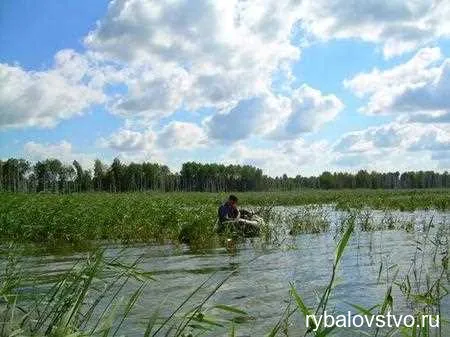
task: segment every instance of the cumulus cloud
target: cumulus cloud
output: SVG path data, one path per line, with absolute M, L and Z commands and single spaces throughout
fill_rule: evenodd
M 328 122 L 334 119 L 343 108 L 343 103 L 334 95 L 324 95 L 318 90 L 312 88 L 306 85 L 304 85 L 293 91 L 290 100 L 290 111 L 287 117 L 277 128 L 274 132 L 274 136 L 278 138 L 296 138 L 301 134 L 307 132 L 315 131 Z
M 202 128 L 192 123 L 172 121 L 157 132 L 151 129 L 143 131 L 138 131 L 127 129 L 123 129 L 119 130 L 108 137 L 100 139 L 98 143 L 100 147 L 109 148 L 120 153 L 147 152 L 154 152 L 177 149 L 191 149 L 205 146 L 207 142 L 206 134 Z
M 429 152 L 418 153 L 393 150 L 389 151 L 385 151 L 362 153 L 357 154 L 353 153 L 343 154 L 334 154 L 334 159 L 331 163 L 333 170 L 343 171 L 343 169 L 355 172 L 361 169 L 372 171 L 385 172 L 393 172 L 397 171 L 402 172 L 409 171 L 432 170 L 441 170 L 448 167 L 443 161 L 433 158 L 433 154 Z
M 340 152 L 366 152 L 378 149 L 387 148 L 400 148 L 412 150 L 416 150 L 433 149 L 434 146 L 450 143 L 450 129 L 448 126 L 431 124 L 423 125 L 416 123 L 407 124 L 394 122 L 387 124 L 374 127 L 370 127 L 361 131 L 358 131 L 345 134 L 338 140 L 334 146 L 334 150 Z
M 410 60 L 393 68 L 382 71 L 376 68 L 368 73 L 361 73 L 349 80 L 344 80 L 344 85 L 355 92 L 360 97 L 364 97 L 364 95 L 376 93 L 387 86 L 396 87 L 403 82 L 414 85 L 429 81 L 437 75 L 437 68 L 430 68 L 443 58 L 440 48 L 423 48 L 416 53 Z
M 436 160 L 441 168 L 445 158 L 442 154 L 450 152 L 450 129 L 448 125 L 411 123 L 407 124 L 394 122 L 382 126 L 372 127 L 360 131 L 344 134 L 333 146 L 333 152 L 336 156 L 335 164 L 346 166 L 357 166 L 361 167 L 361 164 L 370 162 L 371 167 L 386 167 L 395 168 L 398 164 L 406 169 L 416 167 L 421 170 L 426 167 L 432 167 Z M 424 165 L 423 168 L 419 165 Z
M 450 169 L 450 151 L 436 151 L 438 152 L 433 152 L 431 158 L 434 161 L 438 161 L 438 167 L 441 169 L 446 169 L 446 170 Z
M 446 17 L 450 16 L 450 5 L 447 1 L 435 0 L 378 0 L 358 1 L 336 0 L 307 0 L 302 2 L 302 25 L 306 31 L 316 37 L 326 40 L 336 38 L 358 38 L 368 42 L 379 43 L 383 45 L 383 52 L 386 57 L 392 57 L 417 48 L 433 40 L 450 35 L 450 26 Z
M 244 106 L 250 98 L 263 96 L 270 92 L 273 77 L 285 72 L 285 78 L 290 78 L 290 62 L 298 59 L 301 49 L 292 42 L 294 28 L 300 25 L 306 33 L 321 39 L 342 38 L 359 38 L 384 45 L 384 51 L 387 56 L 398 54 L 415 48 L 431 40 L 450 34 L 450 28 L 444 14 L 450 12 L 450 6 L 442 1 L 411 0 L 405 1 L 364 1 L 352 2 L 337 0 L 308 0 L 300 2 L 286 0 L 222 1 L 174 1 L 115 0 L 110 3 L 107 13 L 85 39 L 85 46 L 107 58 L 127 64 L 133 74 L 125 82 L 129 92 L 111 107 L 114 112 L 127 117 L 150 121 L 171 114 L 179 108 L 194 110 L 204 107 L 214 107 L 224 111 L 232 109 L 241 101 Z M 295 124 L 314 124 L 318 119 L 311 121 L 304 119 L 315 118 L 301 113 L 305 103 L 302 101 L 288 128 L 284 130 L 286 136 L 295 129 Z M 368 109 L 376 113 L 376 107 Z M 384 99 L 380 93 L 378 100 Z
M 310 174 L 316 174 L 318 170 L 323 169 L 329 163 L 330 153 L 328 144 L 324 141 L 309 143 L 300 138 L 295 140 L 290 140 L 279 142 L 275 147 L 265 148 L 256 148 L 240 143 L 235 144 L 224 157 L 223 160 L 228 163 L 253 165 L 262 168 L 265 173 L 273 176 L 285 173 L 292 176 L 302 173 L 303 175 Z
M 389 124 L 378 127 L 373 127 L 360 131 L 353 132 L 345 134 L 338 140 L 334 146 L 334 150 L 338 152 L 351 153 L 359 153 L 373 151 L 382 148 L 386 148 L 399 147 L 404 138 L 408 139 L 412 131 L 409 126 L 396 124 Z
M 122 82 L 126 88 L 119 98 L 109 102 L 108 107 L 115 114 L 144 122 L 153 122 L 180 109 L 195 110 L 204 107 L 211 107 L 226 111 L 255 97 L 262 98 L 272 92 L 273 77 L 291 79 L 291 62 L 299 59 L 301 49 L 294 41 L 298 26 L 310 36 L 321 39 L 342 38 L 360 38 L 366 41 L 383 44 L 386 55 L 394 55 L 421 45 L 431 40 L 450 35 L 450 27 L 446 18 L 450 12 L 448 2 L 438 0 L 376 1 L 309 0 L 301 1 L 282 0 L 224 1 L 177 1 L 115 0 L 110 3 L 107 13 L 84 39 L 87 50 L 83 56 L 70 51 L 62 51 L 55 56 L 55 65 L 48 71 L 28 72 L 18 66 L 0 65 L 0 78 L 5 85 L 0 89 L 0 127 L 25 126 L 50 126 L 81 113 L 93 105 L 106 101 L 101 88 L 109 81 Z M 424 107 L 432 99 L 434 108 L 447 108 L 441 94 L 447 85 L 448 69 L 424 64 L 421 69 L 425 77 L 422 82 L 411 81 L 406 88 L 392 90 L 399 98 L 393 103 L 393 94 L 388 95 L 380 90 L 371 93 L 373 101 L 366 111 L 377 114 L 394 104 L 405 109 L 411 105 Z M 307 100 L 299 99 L 293 91 L 291 123 L 284 130 L 284 136 L 302 131 L 303 125 L 312 125 L 313 130 L 322 124 L 318 118 L 303 113 Z M 429 91 L 419 85 L 440 71 L 443 75 L 436 88 Z M 321 117 L 330 119 L 335 107 L 330 107 L 328 116 L 320 112 Z
M 433 128 L 428 128 L 421 133 L 416 139 L 409 144 L 408 150 L 413 151 L 422 151 L 427 150 L 432 151 L 437 153 L 441 153 L 450 151 L 450 128 L 445 129 L 437 127 Z
M 262 42 L 276 48 L 286 55 L 293 53 L 287 40 L 294 25 L 299 23 L 303 29 L 313 37 L 325 40 L 336 38 L 359 38 L 365 41 L 382 44 L 385 56 L 390 57 L 412 50 L 434 40 L 450 35 L 450 26 L 446 18 L 450 15 L 450 6 L 447 1 L 435 0 L 396 0 L 358 1 L 330 0 L 280 1 L 266 0 L 240 1 L 183 1 L 169 2 L 165 1 L 117 0 L 111 3 L 106 17 L 100 21 L 96 30 L 90 33 L 86 40 L 88 46 L 124 60 L 135 62 L 145 60 L 165 59 L 177 62 L 181 59 L 188 61 L 198 60 L 195 64 L 222 64 L 226 67 L 233 67 L 233 63 L 251 59 L 252 50 L 258 50 Z M 269 59 L 271 52 L 267 50 L 259 50 L 263 52 L 260 58 Z
M 151 161 L 161 163 L 169 164 L 172 169 L 179 169 L 179 158 L 174 157 L 179 151 L 203 148 L 209 143 L 206 134 L 202 128 L 195 124 L 186 122 L 173 121 L 156 131 L 151 128 L 139 131 L 123 128 L 107 137 L 98 140 L 98 145 L 103 148 L 108 148 L 114 152 L 114 156 L 125 162 L 134 162 Z
M 405 116 L 401 116 L 399 120 L 400 120 L 407 123 L 408 122 L 431 123 L 450 123 L 450 113 L 447 112 L 449 111 L 441 110 L 435 110 L 437 111 L 433 111 L 423 112 L 423 111 L 415 113 L 409 113 L 411 114 Z
M 122 161 L 127 163 L 136 162 L 151 161 L 161 163 L 166 163 L 166 158 L 162 149 L 158 148 L 157 144 L 158 140 L 158 134 L 151 129 L 141 131 L 137 131 L 125 128 L 122 128 L 112 134 L 108 137 L 98 139 L 97 144 L 98 147 L 112 150 L 114 157 L 118 158 Z
M 450 91 L 450 59 L 446 59 L 438 69 L 436 76 L 429 82 L 406 88 L 401 94 L 394 98 L 392 108 L 399 111 L 420 111 L 441 112 L 450 110 L 450 101 L 447 93 Z
M 91 48 L 128 62 L 138 63 L 150 61 L 167 61 L 177 63 L 184 61 L 186 68 L 207 68 L 211 66 L 221 65 L 225 68 L 231 68 L 244 61 L 254 61 L 255 47 L 262 52 L 258 59 L 266 61 L 276 54 L 273 50 L 261 50 L 266 44 L 275 47 L 280 53 L 273 62 L 278 62 L 281 58 L 297 56 L 297 51 L 288 43 L 292 25 L 297 19 L 295 13 L 289 12 L 296 7 L 291 1 L 254 1 L 250 2 L 230 1 L 209 1 L 203 0 L 193 3 L 186 0 L 172 1 L 116 0 L 111 2 L 106 17 L 99 22 L 97 28 L 86 37 L 85 42 Z M 249 62 L 246 66 L 252 66 L 253 62 Z
M 358 74 L 354 78 L 344 81 L 344 85 L 360 97 L 368 97 L 368 104 L 360 110 L 368 114 L 387 114 L 402 113 L 408 115 L 405 119 L 412 122 L 445 122 L 449 120 L 450 102 L 447 97 L 450 89 L 450 59 L 443 60 L 440 48 L 423 48 L 407 62 L 390 69 L 382 71 L 375 69 L 369 73 Z
M 126 129 L 122 129 L 107 138 L 103 138 L 99 140 L 99 144 L 101 147 L 110 148 L 117 151 L 122 152 L 142 151 L 153 148 L 156 138 L 156 136 L 154 132 L 150 130 L 143 132 L 135 131 Z
M 158 137 L 157 141 L 158 145 L 162 148 L 177 149 L 191 149 L 200 147 L 206 145 L 208 141 L 204 129 L 192 123 L 181 122 L 177 121 L 173 121 L 167 125 L 158 133 Z
M 137 78 L 135 83 L 131 83 L 131 89 L 128 96 L 114 108 L 122 113 L 130 114 L 170 114 L 182 103 L 189 109 L 194 110 L 204 106 L 223 108 L 238 101 L 258 94 L 270 87 L 271 79 L 274 73 L 280 70 L 285 63 L 297 59 L 301 51 L 290 42 L 292 25 L 298 20 L 295 10 L 297 6 L 291 1 L 253 1 L 249 2 L 233 1 L 197 1 L 193 2 L 185 0 L 175 2 L 134 0 L 118 0 L 111 2 L 106 17 L 99 21 L 97 28 L 86 37 L 85 42 L 88 48 L 104 55 L 108 58 L 121 61 L 136 69 Z M 139 76 L 139 74 L 151 72 L 152 76 Z
M 208 131 L 210 137 L 227 142 L 232 142 L 247 138 L 254 134 L 265 130 L 265 126 L 269 126 L 268 119 L 269 111 L 267 97 L 256 97 L 240 101 L 237 105 L 228 111 L 218 113 L 207 119 L 204 123 Z M 273 116 L 277 116 L 275 112 Z
M 183 69 L 178 67 L 168 66 L 157 68 L 144 66 L 136 69 L 131 68 L 129 75 L 124 82 L 127 86 L 128 90 L 128 94 L 120 98 L 111 105 L 111 112 L 127 118 L 133 118 L 146 121 L 151 122 L 165 116 L 169 115 L 181 107 L 183 98 L 190 86 L 188 73 Z
M 333 164 L 339 166 L 337 167 L 356 168 L 364 168 L 370 164 L 372 164 L 371 161 L 367 155 L 361 154 L 355 154 L 351 153 L 353 154 L 341 154 L 337 155 L 333 161 Z M 372 157 L 372 161 L 375 159 L 373 155 Z
M 324 124 L 334 119 L 344 106 L 342 102 L 334 95 L 324 95 L 320 91 L 305 85 L 291 91 L 291 96 L 276 96 L 272 94 L 268 94 L 241 101 L 228 111 L 222 111 L 205 120 L 205 125 L 211 138 L 229 142 L 241 140 L 254 135 L 262 135 L 272 139 L 294 139 L 305 133 L 317 130 Z
M 88 63 L 85 58 L 71 50 L 63 50 L 56 54 L 54 67 L 47 71 L 27 71 L 19 66 L 12 66 L 5 64 L 0 64 L 0 109 L 0 128 L 23 127 L 35 126 L 42 127 L 50 127 L 55 125 L 60 121 L 81 114 L 93 104 L 99 104 L 105 102 L 105 97 L 102 91 L 88 83 L 89 69 Z
M 24 148 L 24 154 L 27 159 L 34 161 L 44 160 L 52 158 L 55 158 L 66 164 L 72 164 L 73 160 L 77 160 L 84 168 L 91 169 L 96 158 L 94 154 L 74 152 L 73 149 L 72 144 L 64 140 L 60 142 L 52 144 L 53 143 L 41 143 L 32 141 L 25 143 Z

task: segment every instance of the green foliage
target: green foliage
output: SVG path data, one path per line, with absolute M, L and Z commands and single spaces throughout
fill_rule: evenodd
M 65 195 L 57 194 L 38 194 L 0 193 L 0 239 L 17 242 L 44 242 L 57 244 L 62 242 L 76 244 L 101 240 L 128 242 L 187 242 L 200 248 L 213 244 L 217 238 L 214 229 L 217 213 L 217 208 L 226 197 L 226 193 L 203 193 L 197 192 L 163 193 L 154 192 L 150 193 L 86 193 Z M 275 215 L 271 208 L 275 205 L 335 204 L 337 209 L 361 209 L 368 207 L 379 209 L 426 209 L 435 208 L 445 210 L 450 208 L 449 190 L 397 191 L 352 190 L 332 191 L 321 191 L 309 190 L 304 192 L 248 192 L 239 194 L 240 204 L 244 206 L 250 206 L 265 219 L 278 223 L 278 219 L 270 219 Z M 290 215 L 286 221 L 291 228 L 293 234 L 308 232 L 313 233 L 326 231 L 328 227 L 327 214 L 315 206 L 310 206 Z M 370 230 L 373 226 L 363 217 L 362 230 Z M 262 230 L 265 237 L 269 238 L 271 233 Z
M 189 229 L 186 234 L 190 239 L 198 242 L 205 241 L 204 236 L 213 236 L 215 219 L 217 210 L 214 204 L 199 204 L 195 205 L 181 195 L 173 196 L 169 198 L 162 194 L 81 194 L 67 195 L 45 194 L 41 195 L 9 194 L 0 194 L 0 238 L 20 242 L 78 243 L 88 240 L 117 240 L 123 242 L 139 241 L 150 242 L 155 241 L 162 242 L 168 240 L 176 242 L 181 232 L 182 228 Z
M 330 221 L 326 210 L 318 205 L 308 205 L 300 209 L 290 213 L 287 217 L 286 221 L 289 225 L 291 234 L 308 233 L 316 233 L 325 232 L 329 230 L 330 225 Z

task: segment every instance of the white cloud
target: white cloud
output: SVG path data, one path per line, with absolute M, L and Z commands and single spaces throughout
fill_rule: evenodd
M 438 69 L 436 76 L 429 82 L 414 86 L 409 87 L 403 92 L 395 98 L 391 108 L 399 111 L 425 111 L 433 113 L 440 112 L 446 112 L 450 111 L 450 101 L 448 95 L 450 88 L 450 59 L 446 59 Z
M 450 34 L 450 25 L 446 19 L 450 11 L 450 6 L 446 1 L 410 0 L 369 1 L 315 0 L 295 1 L 289 0 L 215 1 L 201 0 L 197 1 L 179 0 L 173 1 L 115 0 L 110 3 L 107 13 L 84 39 L 87 51 L 83 56 L 71 51 L 62 51 L 55 56 L 55 65 L 48 71 L 28 72 L 17 66 L 0 65 L 0 81 L 8 84 L 0 88 L 0 127 L 33 126 L 52 126 L 60 121 L 82 113 L 94 104 L 106 102 L 102 89 L 106 83 L 121 82 L 127 89 L 118 99 L 111 97 L 108 107 L 113 113 L 148 124 L 171 114 L 180 109 L 195 110 L 204 107 L 212 107 L 227 111 L 243 101 L 272 94 L 273 76 L 285 79 L 278 85 L 283 88 L 292 78 L 290 63 L 298 59 L 301 51 L 294 41 L 300 25 L 305 32 L 322 39 L 341 38 L 357 38 L 382 44 L 386 55 L 393 55 L 420 46 L 424 43 Z M 394 94 L 405 94 L 404 100 L 411 104 L 410 96 L 419 97 L 413 104 L 422 106 L 431 99 L 444 102 L 439 92 L 431 92 L 412 86 L 421 84 L 408 81 L 411 93 L 394 88 L 392 95 L 381 90 L 371 94 L 375 102 L 367 110 L 374 113 L 388 107 Z M 320 119 L 301 112 L 305 103 L 301 100 L 293 110 L 291 125 L 284 130 L 284 136 L 302 131 L 304 125 L 312 125 L 312 130 L 321 124 Z M 427 81 L 436 72 L 446 72 L 428 64 L 420 68 Z M 448 75 L 445 75 L 440 88 L 446 88 Z M 398 106 L 406 108 L 406 103 L 399 98 Z M 293 106 L 298 98 L 293 91 Z
M 450 123 L 450 114 L 448 111 L 442 110 L 438 110 L 434 111 L 429 111 L 425 112 L 421 111 L 416 113 L 409 113 L 411 114 L 405 116 L 401 116 L 400 120 L 406 122 L 432 123 Z
M 329 161 L 330 150 L 328 144 L 324 141 L 312 143 L 308 143 L 300 138 L 296 140 L 290 140 L 277 143 L 276 146 L 260 148 L 256 148 L 240 143 L 235 144 L 224 157 L 223 160 L 228 163 L 253 165 L 263 169 L 264 173 L 272 176 L 281 175 L 285 173 L 291 176 L 312 174 L 316 174 L 325 167 Z
M 449 150 L 445 151 L 437 151 L 432 153 L 431 159 L 438 162 L 439 163 L 438 168 L 447 170 L 450 169 L 450 152 Z
M 173 121 L 158 131 L 155 131 L 150 128 L 144 131 L 138 131 L 127 129 L 121 129 L 111 135 L 107 138 L 103 138 L 98 141 L 99 146 L 105 148 L 109 148 L 117 152 L 130 155 L 133 153 L 153 153 L 178 149 L 192 149 L 205 146 L 207 142 L 206 134 L 202 128 L 192 123 Z
M 320 91 L 305 85 L 291 91 L 290 97 L 268 94 L 240 101 L 237 105 L 227 111 L 222 111 L 206 119 L 204 123 L 209 135 L 213 138 L 228 142 L 238 141 L 254 135 L 262 135 L 272 139 L 294 139 L 305 133 L 315 131 L 324 124 L 334 119 L 344 106 L 342 102 L 334 95 L 323 95 Z
M 380 127 L 371 127 L 361 131 L 358 131 L 345 134 L 338 140 L 334 146 L 334 151 L 345 153 L 360 153 L 378 150 L 381 148 L 391 148 L 400 146 L 403 139 L 404 138 L 410 139 L 407 137 L 401 137 L 405 135 L 410 135 L 410 128 L 404 125 L 392 124 L 388 124 Z
M 331 164 L 333 168 L 332 171 L 350 170 L 355 172 L 361 169 L 365 169 L 369 171 L 388 172 L 397 172 L 428 170 L 436 170 L 440 171 L 445 168 L 445 163 L 440 160 L 435 160 L 432 153 L 428 152 L 420 153 L 408 152 L 392 149 L 389 151 L 386 150 L 382 151 L 362 153 L 357 154 L 353 153 L 336 154 Z
M 98 22 L 97 26 L 85 39 L 86 46 L 106 58 L 127 64 L 132 74 L 125 82 L 129 89 L 127 94 L 111 106 L 112 112 L 146 123 L 171 114 L 178 109 L 196 110 L 202 107 L 214 107 L 226 112 L 256 97 L 262 98 L 271 92 L 272 79 L 275 75 L 285 79 L 291 78 L 290 62 L 298 59 L 301 49 L 292 42 L 294 28 L 299 25 L 307 32 L 321 39 L 357 37 L 367 41 L 383 44 L 386 55 L 394 55 L 414 48 L 439 37 L 449 35 L 450 29 L 444 14 L 450 11 L 450 6 L 443 2 L 422 0 L 368 1 L 351 2 L 338 0 L 308 0 L 300 2 L 287 0 L 219 1 L 200 0 L 195 2 L 184 0 L 170 1 L 116 0 L 111 2 L 106 16 Z M 284 129 L 284 136 L 301 131 L 303 127 L 315 129 L 320 125 L 320 118 L 302 113 L 306 101 L 297 98 L 294 91 L 293 102 L 297 101 L 290 125 Z M 328 117 L 322 112 L 321 116 L 330 120 L 339 107 L 335 106 L 328 109 Z M 389 99 L 381 94 L 374 95 L 378 102 Z M 377 113 L 376 106 L 368 110 Z M 427 71 L 425 64 L 421 70 Z
M 409 145 L 408 151 L 432 151 L 435 153 L 441 153 L 446 151 L 450 151 L 450 128 L 445 128 L 434 127 L 423 130 L 421 134 L 416 134 L 416 138 Z
M 364 167 L 364 165 L 370 164 L 371 169 L 397 170 L 401 167 L 406 170 L 442 167 L 445 162 L 443 154 L 450 152 L 450 129 L 449 125 L 412 123 L 406 124 L 394 122 L 389 124 L 375 127 L 371 127 L 360 131 L 345 134 L 333 145 L 333 151 L 336 155 L 335 164 L 342 166 L 355 166 Z
M 122 163 L 141 163 L 146 162 L 157 163 L 161 165 L 166 165 L 168 160 L 168 159 L 163 152 L 150 149 L 150 150 L 128 152 L 124 152 L 126 151 L 115 153 L 114 157 L 119 159 Z
M 391 57 L 415 49 L 439 38 L 450 36 L 450 26 L 447 19 L 450 15 L 450 5 L 449 1 L 433 0 L 371 0 L 359 1 L 337 0 L 304 0 L 302 4 L 302 25 L 305 30 L 314 36 L 324 40 L 336 38 L 358 38 L 370 42 L 382 44 L 385 57 Z
M 220 142 L 234 142 L 229 158 L 263 167 L 273 174 L 287 173 L 296 174 L 301 170 L 331 169 L 332 165 L 355 167 L 374 162 L 375 167 L 394 169 L 396 159 L 406 166 L 415 153 L 423 156 L 413 164 L 446 165 L 443 158 L 448 151 L 448 130 L 436 124 L 450 121 L 450 101 L 446 98 L 450 81 L 450 61 L 444 59 L 439 48 L 422 48 L 410 61 L 386 70 L 377 69 L 345 81 L 345 86 L 369 102 L 361 111 L 370 114 L 401 114 L 403 124 L 397 123 L 344 135 L 330 150 L 324 142 L 308 143 L 297 137 L 315 131 L 335 118 L 345 105 L 333 94 L 326 94 L 305 84 L 292 90 L 293 77 L 291 64 L 301 56 L 300 44 L 294 41 L 300 38 L 337 39 L 357 38 L 381 45 L 387 58 L 422 46 L 441 37 L 450 36 L 450 4 L 444 1 L 410 0 L 377 1 L 307 0 L 198 1 L 178 0 L 113 0 L 106 15 L 85 39 L 86 53 L 81 55 L 69 50 L 59 51 L 50 70 L 34 72 L 0 63 L 0 127 L 52 126 L 63 120 L 83 113 L 95 104 L 107 104 L 109 111 L 126 119 L 125 126 L 109 137 L 99 141 L 100 145 L 113 150 L 124 160 L 164 160 L 163 152 L 202 148 L 216 140 Z M 177 111 L 189 111 L 210 107 L 201 126 L 191 123 L 162 120 Z M 26 147 L 33 154 L 60 151 L 70 158 L 72 151 L 69 143 L 43 144 L 30 142 Z M 260 142 L 270 141 L 267 148 L 254 148 L 241 142 L 254 136 Z M 105 86 L 118 83 L 124 87 L 106 97 Z M 420 122 L 431 125 L 425 127 L 414 122 Z
M 335 118 L 344 107 L 343 103 L 334 95 L 324 95 L 318 90 L 312 88 L 306 85 L 304 85 L 293 91 L 290 100 L 290 112 L 286 119 L 277 128 L 274 132 L 274 136 L 278 138 L 295 138 L 304 133 L 318 130 L 321 126 Z
M 24 148 L 24 153 L 26 158 L 30 160 L 35 161 L 44 160 L 53 158 L 57 159 L 66 164 L 72 164 L 75 159 L 81 164 L 84 169 L 91 169 L 93 166 L 95 158 L 96 160 L 95 154 L 83 153 L 78 153 L 73 151 L 72 144 L 64 140 L 56 144 L 48 143 L 41 143 L 32 141 L 25 143 Z
M 207 142 L 207 138 L 204 130 L 200 127 L 192 123 L 173 121 L 167 125 L 158 133 L 158 137 L 157 141 L 159 146 L 164 149 L 164 148 L 171 149 L 175 148 L 178 149 L 191 149 L 200 147 L 205 146 Z
M 340 152 L 367 152 L 384 148 L 399 148 L 413 150 L 433 150 L 434 146 L 438 147 L 445 144 L 450 145 L 450 129 L 447 125 L 431 124 L 424 125 L 417 123 L 411 123 L 407 124 L 395 122 L 379 126 L 371 127 L 363 130 L 345 134 L 338 140 L 334 146 L 334 150 Z
M 365 168 L 371 164 L 370 159 L 369 161 L 369 156 L 362 154 L 356 154 L 353 153 L 349 154 L 340 154 L 336 156 L 333 162 L 333 164 L 337 165 L 338 167 L 353 168 L 360 169 Z M 371 160 L 375 160 L 375 156 L 372 156 Z
M 56 54 L 54 67 L 47 71 L 26 71 L 19 66 L 12 66 L 5 64 L 0 64 L 0 109 L 0 128 L 23 127 L 35 126 L 42 127 L 52 127 L 60 121 L 81 114 L 93 104 L 99 104 L 105 102 L 105 97 L 101 90 L 89 85 L 86 78 L 89 74 L 89 68 L 87 60 L 72 50 L 63 50 Z
M 236 106 L 227 111 L 220 112 L 208 118 L 204 122 L 205 126 L 208 131 L 208 134 L 211 138 L 221 140 L 227 142 L 232 142 L 247 138 L 254 134 L 264 131 L 266 126 L 270 128 L 270 125 L 267 118 L 269 114 L 266 97 L 256 97 L 240 101 Z M 274 116 L 276 119 L 276 112 Z
M 165 116 L 169 115 L 181 107 L 183 98 L 190 86 L 188 73 L 184 69 L 177 67 L 167 66 L 156 69 L 143 66 L 136 69 L 131 68 L 130 74 L 125 80 L 128 90 L 128 94 L 114 102 L 111 107 L 112 112 L 127 118 L 137 119 L 141 122 L 150 122 Z
M 359 74 L 349 80 L 344 81 L 344 85 L 360 97 L 370 97 L 367 105 L 360 110 L 368 114 L 386 114 L 403 113 L 409 116 L 405 118 L 409 121 L 434 122 L 445 122 L 449 120 L 450 102 L 448 95 L 450 88 L 450 59 L 442 60 L 442 55 L 439 48 L 423 48 L 411 60 L 394 68 L 382 71 L 375 69 L 371 73 Z
M 97 28 L 88 35 L 85 40 L 87 47 L 100 53 L 113 60 L 119 60 L 129 65 L 137 76 L 129 83 L 131 88 L 129 95 L 115 106 L 115 110 L 127 115 L 150 115 L 149 119 L 159 115 L 168 115 L 182 104 L 191 110 L 206 106 L 224 108 L 233 104 L 240 100 L 255 96 L 270 89 L 272 75 L 284 68 L 283 65 L 298 58 L 300 51 L 291 44 L 291 28 L 298 18 L 292 1 L 208 1 L 204 0 L 194 2 L 185 0 L 175 1 L 116 0 L 110 3 L 107 15 L 98 24 Z
M 153 148 L 156 138 L 156 136 L 154 132 L 150 130 L 144 132 L 140 132 L 126 129 L 122 129 L 107 138 L 103 138 L 99 140 L 99 144 L 101 147 L 110 148 L 117 151 L 122 152 L 144 151 Z
M 143 131 L 139 131 L 123 128 L 105 138 L 101 138 L 97 141 L 97 145 L 101 148 L 109 149 L 113 151 L 113 157 L 115 157 L 126 163 L 135 162 L 141 162 L 148 161 L 160 163 L 166 163 L 166 158 L 164 154 L 166 149 L 161 149 L 157 147 L 158 138 L 158 134 L 151 129 L 148 129 Z
M 382 71 L 376 68 L 369 73 L 361 73 L 349 80 L 344 80 L 344 85 L 355 92 L 360 97 L 364 97 L 364 95 L 375 93 L 387 87 L 396 87 L 403 83 L 410 85 L 415 85 L 429 81 L 437 75 L 437 68 L 429 68 L 442 59 L 442 54 L 439 48 L 423 48 L 416 53 L 408 62 L 399 65 L 393 68 Z
M 263 52 L 257 58 L 265 63 L 276 54 L 273 50 L 261 50 L 264 45 L 275 47 L 280 54 L 272 62 L 276 62 L 285 57 L 297 56 L 297 52 L 289 43 L 290 30 L 297 17 L 292 10 L 295 6 L 288 1 L 254 1 L 250 2 L 230 1 L 208 1 L 204 0 L 193 2 L 184 0 L 170 1 L 117 0 L 111 2 L 107 15 L 99 23 L 97 27 L 85 40 L 87 45 L 95 50 L 102 51 L 111 56 L 129 62 L 138 63 L 150 61 L 172 62 L 182 64 L 187 68 L 204 68 L 221 65 L 226 69 L 233 69 L 237 65 L 242 66 L 242 62 L 255 60 L 255 51 Z M 245 66 L 252 66 L 253 62 L 248 62 Z

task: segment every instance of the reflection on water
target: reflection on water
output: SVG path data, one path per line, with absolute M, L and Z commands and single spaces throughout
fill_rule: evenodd
M 239 243 L 235 253 L 230 255 L 224 247 L 197 252 L 191 252 L 188 246 L 177 247 L 169 245 L 154 246 L 138 245 L 129 246 L 107 245 L 106 252 L 107 256 L 123 255 L 125 260 L 132 261 L 141 256 L 139 267 L 152 272 L 156 280 L 148 285 L 126 324 L 127 335 L 141 335 L 144 323 L 159 304 L 164 301 L 162 315 L 167 316 L 201 283 L 213 274 L 205 289 L 199 292 L 185 309 L 191 309 L 222 279 L 232 271 L 236 271 L 210 300 L 208 304 L 220 303 L 235 306 L 245 311 L 254 318 L 236 327 L 239 336 L 261 336 L 266 334 L 278 321 L 289 300 L 289 283 L 293 282 L 305 301 L 311 306 L 316 306 L 317 295 L 329 280 L 336 242 L 334 230 L 324 233 L 299 235 L 294 237 L 286 235 L 276 245 L 269 245 L 255 239 Z M 418 242 L 422 242 L 424 234 L 421 229 L 433 219 L 433 223 L 447 227 L 450 214 L 429 211 L 408 213 L 392 212 L 388 215 L 396 219 L 414 221 L 416 230 L 408 232 L 402 230 L 360 231 L 355 232 L 344 255 L 330 305 L 337 312 L 343 312 L 351 309 L 347 302 L 369 307 L 382 302 L 387 288 L 398 270 L 398 280 L 409 273 L 413 258 L 417 252 Z M 75 254 L 68 256 L 49 256 L 29 257 L 26 262 L 31 273 L 52 277 L 69 269 L 84 254 Z M 420 248 L 425 254 L 422 271 L 423 275 L 435 275 L 440 264 L 439 260 L 432 262 L 435 248 L 432 244 Z M 395 313 L 411 314 L 412 308 L 395 285 L 393 289 Z M 289 328 L 291 336 L 302 336 L 304 323 L 296 313 Z M 328 210 L 329 220 L 335 226 L 345 213 Z M 441 310 L 443 315 L 450 315 L 450 300 L 445 298 Z M 371 212 L 374 220 L 379 222 L 386 218 L 386 212 Z M 124 295 L 132 293 L 133 283 L 124 291 Z M 211 335 L 226 335 L 226 331 L 218 330 Z M 281 224 L 278 229 L 285 234 L 288 230 Z M 280 211 L 296 210 L 283 207 Z M 437 225 L 432 231 L 431 237 L 436 231 Z M 344 331 L 341 336 L 350 335 Z

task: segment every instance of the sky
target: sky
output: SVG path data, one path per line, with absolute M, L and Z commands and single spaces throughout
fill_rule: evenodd
M 48 158 L 57 158 L 68 164 L 75 160 L 90 168 L 96 158 L 109 163 L 115 156 L 126 162 L 160 162 L 177 172 L 183 162 L 190 161 L 256 165 L 269 175 L 316 175 L 325 170 L 355 172 L 360 169 L 383 171 L 432 170 L 443 172 L 450 169 L 450 22 L 450 2 L 442 0 L 375 0 L 359 1 L 337 0 L 112 0 L 60 0 L 2 0 L 0 6 L 0 158 L 24 158 L 33 162 Z

